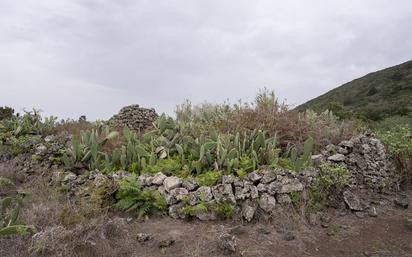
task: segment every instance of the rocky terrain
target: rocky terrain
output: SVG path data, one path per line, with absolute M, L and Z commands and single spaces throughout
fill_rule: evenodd
M 16 186 L 0 191 L 2 195 L 31 188 L 33 204 L 23 213 L 42 229 L 30 237 L 21 239 L 11 238 L 0 239 L 0 256 L 200 256 L 406 256 L 412 253 L 412 233 L 406 226 L 411 214 L 409 207 L 410 192 L 396 193 L 397 181 L 393 175 L 394 168 L 381 142 L 369 134 L 356 136 L 337 145 L 329 145 L 318 155 L 311 156 L 316 165 L 298 173 L 285 169 L 264 169 L 247 174 L 244 178 L 225 174 L 214 186 L 200 186 L 195 179 L 183 179 L 158 172 L 154 175 L 144 174 L 134 178 L 128 171 L 107 174 L 97 171 L 76 174 L 53 163 L 52 158 L 60 149 L 70 142 L 70 136 L 63 134 L 57 136 L 48 136 L 33 148 L 38 159 L 29 154 L 12 158 L 4 156 L 0 164 L 0 176 L 12 177 L 17 182 Z M 110 190 L 115 181 L 128 177 L 137 180 L 144 189 L 159 191 L 164 197 L 168 206 L 167 217 L 154 216 L 146 221 L 135 220 L 134 216 L 108 213 L 78 225 L 57 225 L 55 220 L 62 219 L 71 224 L 70 209 L 57 211 L 56 203 L 43 201 L 56 187 L 72 205 L 92 195 L 98 189 Z M 306 212 L 307 197 L 316 181 L 324 179 L 321 168 L 323 163 L 339 163 L 349 169 L 348 184 L 341 195 L 336 196 L 334 208 L 327 210 Z M 230 220 L 225 221 L 225 213 L 212 207 L 224 203 L 231 203 L 235 207 Z M 48 211 L 49 218 L 41 217 Z M 48 188 L 41 188 L 40 181 Z M 36 201 L 42 201 L 42 205 L 36 205 Z M 198 206 L 206 206 L 211 208 L 202 209 Z M 358 244 L 358 248 L 350 247 Z

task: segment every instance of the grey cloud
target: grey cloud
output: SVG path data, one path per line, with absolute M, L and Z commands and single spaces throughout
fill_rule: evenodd
M 17 1 L 5 0 L 0 3 L 0 61 L 0 68 L 8 75 L 0 76 L 0 90 L 14 89 L 0 96 L 0 106 L 4 103 L 18 107 L 39 105 L 49 113 L 73 117 L 85 114 L 92 118 L 107 118 L 121 106 L 135 102 L 142 105 L 154 107 L 163 112 L 172 113 L 175 105 L 188 98 L 196 103 L 204 101 L 220 102 L 228 98 L 235 100 L 239 98 L 251 100 L 260 87 L 267 87 L 275 90 L 281 98 L 287 98 L 292 105 L 301 103 L 347 81 L 372 71 L 412 59 L 412 38 L 408 30 L 412 20 L 412 5 L 406 0 L 394 1 L 265 1 L 155 1 L 151 0 L 131 1 L 68 1 L 37 0 Z M 29 97 L 24 90 L 28 87 L 33 91 Z M 71 104 L 77 108 L 67 108 Z

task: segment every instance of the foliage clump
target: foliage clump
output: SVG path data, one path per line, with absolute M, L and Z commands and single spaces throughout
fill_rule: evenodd
M 402 126 L 396 126 L 389 130 L 379 131 L 377 133 L 378 138 L 385 144 L 389 152 L 393 158 L 401 176 L 401 182 L 404 184 L 412 184 L 412 130 L 410 127 Z
M 119 208 L 125 210 L 129 212 L 136 212 L 138 217 L 141 218 L 147 215 L 152 214 L 156 212 L 164 212 L 167 207 L 166 201 L 162 195 L 157 191 L 143 190 L 137 181 L 135 177 L 131 177 L 119 181 L 119 188 L 115 198 L 119 201 L 115 204 Z
M 313 183 L 310 188 L 309 195 L 309 207 L 313 209 L 321 209 L 325 207 L 335 206 L 338 204 L 344 189 L 349 185 L 351 173 L 347 168 L 339 164 L 332 163 L 326 162 L 320 166 L 320 172 Z
M 23 225 L 19 220 L 19 215 L 21 210 L 22 204 L 22 196 L 17 196 L 15 197 L 8 197 L 0 198 L 0 237 L 3 236 L 17 235 L 21 236 L 30 235 L 35 230 L 33 226 Z

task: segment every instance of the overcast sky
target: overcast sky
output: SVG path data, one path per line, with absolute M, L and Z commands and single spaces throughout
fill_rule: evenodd
M 289 104 L 297 105 L 346 82 L 373 71 L 412 59 L 412 0 L 343 0 L 295 1 L 190 0 L 184 1 L 160 0 L 0 0 L 0 106 L 7 105 L 19 110 L 34 107 L 44 110 L 47 115 L 54 114 L 62 118 L 69 117 L 76 118 L 83 114 L 91 119 L 108 118 L 123 106 L 136 103 L 146 107 L 154 107 L 159 112 L 173 113 L 175 105 L 187 98 L 194 103 L 209 102 L 235 101 L 240 98 L 251 101 L 259 88 L 267 87 L 275 90 L 281 99 L 286 99 Z

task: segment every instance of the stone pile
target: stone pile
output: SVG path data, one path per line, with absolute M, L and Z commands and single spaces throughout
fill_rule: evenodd
M 114 127 L 122 128 L 126 126 L 132 130 L 137 132 L 141 132 L 147 129 L 152 127 L 152 123 L 155 121 L 158 116 L 156 112 L 153 108 L 151 109 L 138 107 L 140 106 L 136 104 L 137 105 L 132 105 L 124 107 L 120 110 L 118 114 L 114 115 L 109 121 Z
M 329 145 L 324 149 L 320 155 L 312 156 L 316 163 L 321 163 L 327 160 L 328 161 L 340 163 L 344 165 L 351 171 L 353 176 L 352 181 L 353 186 L 364 187 L 374 187 L 387 186 L 393 183 L 393 175 L 394 167 L 389 157 L 386 153 L 384 145 L 371 134 L 360 134 L 349 139 L 351 140 L 343 141 L 337 145 Z

